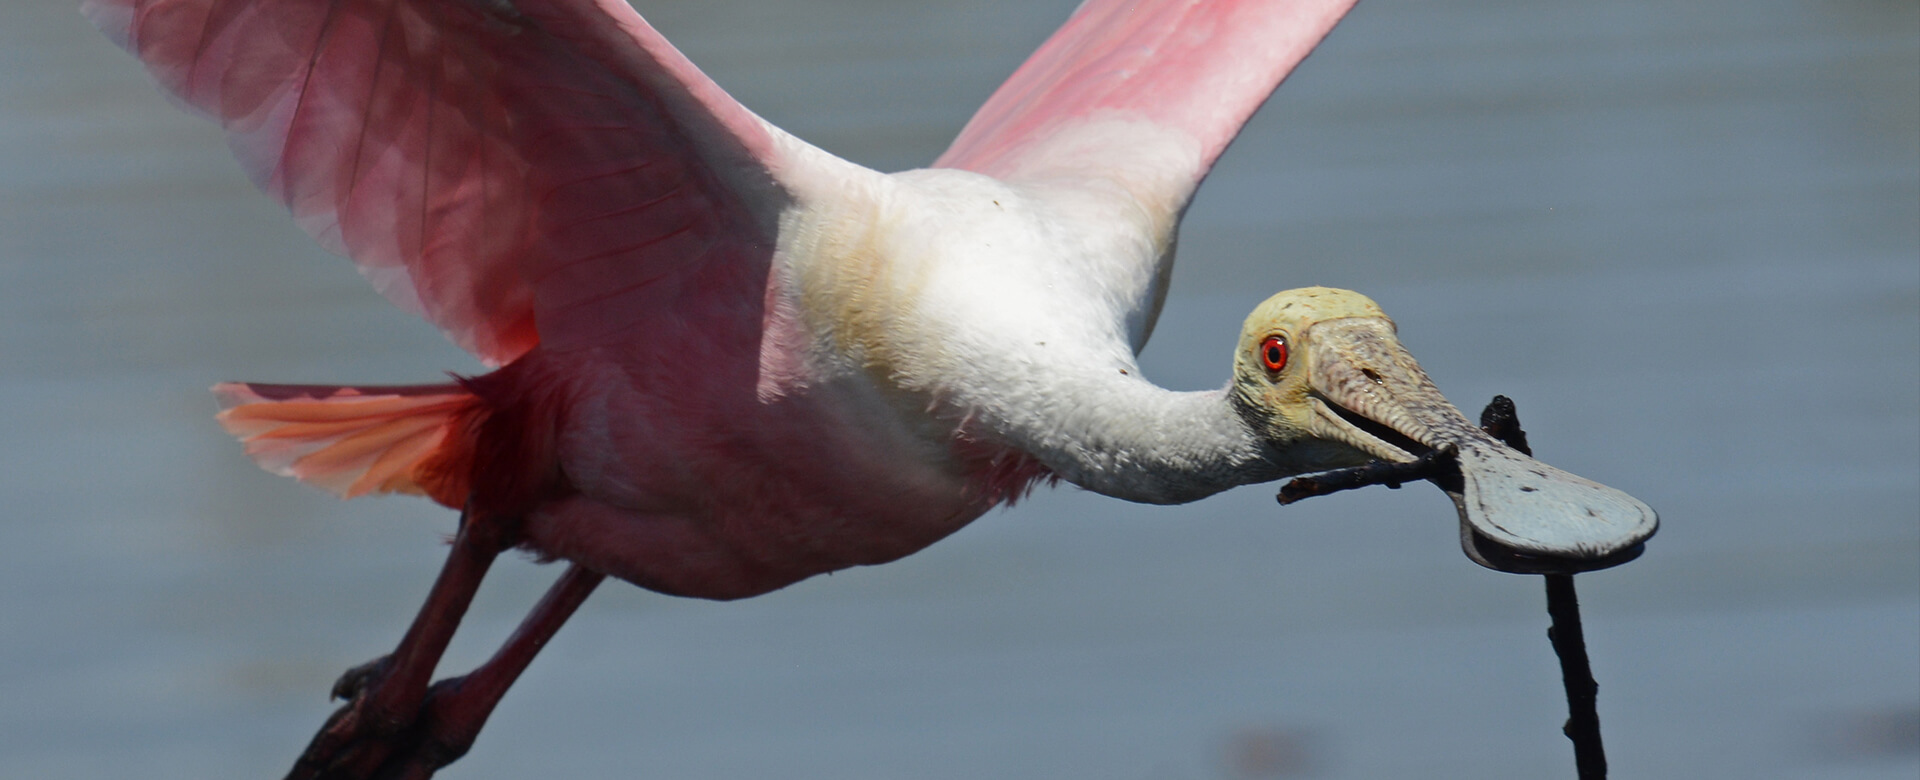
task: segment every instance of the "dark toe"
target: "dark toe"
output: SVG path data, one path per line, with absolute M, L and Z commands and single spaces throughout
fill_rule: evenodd
M 362 692 L 370 689 L 375 686 L 389 674 L 393 663 L 393 656 L 389 654 L 349 669 L 337 679 L 331 691 L 331 698 L 339 700 L 352 700 Z

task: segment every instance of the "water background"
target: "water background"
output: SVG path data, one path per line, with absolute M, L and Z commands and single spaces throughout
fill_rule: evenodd
M 1609 753 L 1618 778 L 1904 778 L 1920 774 L 1920 4 L 1909 1 L 1366 2 L 1293 77 L 1222 159 L 1188 216 L 1173 291 L 1144 363 L 1149 376 L 1178 389 L 1220 386 L 1241 317 L 1271 291 L 1311 283 L 1357 288 L 1380 301 L 1443 391 L 1470 410 L 1495 393 L 1512 395 L 1543 459 L 1638 494 L 1665 520 L 1642 561 L 1579 578 Z M 1044 493 L 897 564 L 822 577 L 732 605 L 674 599 L 615 584 L 597 593 L 511 693 L 471 754 L 442 776 L 458 778 L 1550 778 L 1574 774 L 1539 580 L 1479 570 L 1457 552 L 1452 508 L 1431 488 L 1362 491 L 1281 509 L 1262 485 L 1179 508 L 1138 507 L 1068 488 Z M 324 693 L 340 670 L 390 649 L 436 571 L 453 515 L 415 499 L 339 501 L 256 470 L 211 422 L 211 381 L 417 382 L 479 367 L 426 325 L 388 306 L 340 259 L 323 254 L 244 180 L 212 126 L 177 110 L 65 1 L 0 5 L 0 778 L 277 778 L 329 710 Z M 773 121 L 845 157 L 888 170 L 931 161 L 993 87 L 1070 12 L 1072 0 L 709 0 L 644 3 L 648 17 L 735 96 Z M 516 560 L 499 565 L 447 659 L 459 671 L 488 654 L 559 570 Z

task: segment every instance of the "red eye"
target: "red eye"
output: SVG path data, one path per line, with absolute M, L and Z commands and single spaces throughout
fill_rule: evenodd
M 1288 362 L 1289 350 L 1286 340 L 1281 336 L 1268 336 L 1260 345 L 1259 354 L 1264 367 L 1271 372 L 1277 372 L 1283 369 Z

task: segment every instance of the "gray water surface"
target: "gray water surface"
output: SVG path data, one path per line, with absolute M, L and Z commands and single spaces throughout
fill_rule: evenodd
M 1171 298 L 1144 367 L 1176 389 L 1220 386 L 1241 317 L 1271 291 L 1313 283 L 1356 288 L 1379 300 L 1440 386 L 1464 408 L 1512 395 L 1543 459 L 1634 493 L 1661 511 L 1665 525 L 1639 562 L 1579 578 L 1610 757 L 1618 778 L 1913 778 L 1920 773 L 1920 5 L 1910 1 L 1366 2 L 1292 78 L 1221 161 L 1189 215 Z M 598 592 L 514 690 L 452 778 L 1551 778 L 1574 774 L 1539 580 L 1479 570 L 1458 553 L 1451 506 L 1428 487 L 1348 493 L 1281 509 L 1262 485 L 1179 508 L 1134 506 L 1067 488 L 1042 493 L 902 562 L 817 578 L 760 599 L 724 604 L 666 598 L 619 584 Z M 390 649 L 437 569 L 452 514 L 414 499 L 339 501 L 255 469 L 210 421 L 212 381 L 418 382 L 481 368 L 424 324 L 390 307 L 245 182 L 211 125 L 175 109 L 64 1 L 0 5 L 0 762 L 3 778 L 277 778 L 332 706 L 324 693 L 340 670 Z M 643 3 L 649 18 L 749 107 L 835 153 L 887 170 L 930 161 L 989 92 L 1072 9 L 1072 0 L 786 0 Z M 559 571 L 512 560 L 498 567 L 448 657 L 449 672 L 480 661 Z

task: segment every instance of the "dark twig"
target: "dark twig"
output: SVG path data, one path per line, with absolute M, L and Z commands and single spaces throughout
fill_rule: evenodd
M 1605 780 L 1606 763 L 1597 714 L 1597 684 L 1591 675 L 1572 574 L 1546 574 L 1545 579 L 1551 626 L 1547 633 L 1560 662 L 1570 714 L 1562 730 L 1574 744 L 1578 780 Z M 1378 484 L 1393 488 L 1424 478 L 1443 485 L 1459 479 L 1455 448 L 1449 446 L 1407 463 L 1376 462 L 1364 466 L 1321 473 L 1293 479 L 1283 487 L 1276 498 L 1283 506 L 1306 498 Z M 1490 435 L 1525 455 L 1532 455 L 1524 430 L 1520 426 L 1513 401 L 1498 394 L 1481 413 L 1481 427 Z
M 1561 665 L 1563 684 L 1569 707 L 1569 717 L 1562 731 L 1574 744 L 1578 780 L 1605 780 L 1607 769 L 1597 712 L 1597 683 L 1593 678 L 1585 645 L 1573 574 L 1545 574 L 1544 578 L 1551 624 L 1547 633 Z M 1503 395 L 1497 395 L 1482 412 L 1481 425 L 1486 432 L 1524 454 L 1532 454 L 1512 401 Z
M 1398 489 L 1402 484 L 1443 475 L 1455 468 L 1456 449 L 1450 445 L 1429 453 L 1413 461 L 1401 463 L 1378 461 L 1363 466 L 1326 472 L 1295 478 L 1282 487 L 1277 497 L 1280 504 L 1286 505 L 1308 498 L 1373 485 L 1384 485 L 1391 489 Z
M 1562 731 L 1574 744 L 1578 780 L 1605 780 L 1607 765 L 1601 738 L 1597 710 L 1597 684 L 1592 675 L 1585 646 L 1573 575 L 1569 574 L 1545 574 L 1548 609 L 1551 621 L 1547 634 L 1561 664 L 1563 684 L 1569 707 L 1569 717 Z
M 1532 456 L 1532 451 L 1528 443 L 1526 434 L 1519 423 L 1515 406 L 1511 399 L 1503 395 L 1496 395 L 1482 411 L 1480 422 L 1481 427 L 1485 432 L 1525 455 Z

